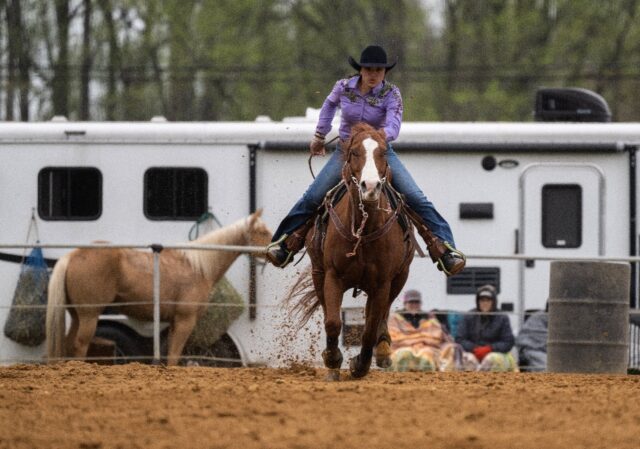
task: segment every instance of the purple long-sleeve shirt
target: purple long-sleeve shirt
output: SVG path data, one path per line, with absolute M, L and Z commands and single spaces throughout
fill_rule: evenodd
M 385 81 L 376 86 L 367 95 L 362 95 L 357 86 L 360 75 L 337 81 L 332 90 L 325 100 L 321 109 L 316 131 L 325 136 L 331 129 L 331 123 L 339 106 L 341 110 L 341 121 L 339 133 L 341 139 L 347 139 L 350 135 L 351 127 L 359 122 L 365 122 L 377 129 L 383 128 L 388 141 L 394 141 L 398 136 L 402 122 L 403 106 L 400 91 L 397 86 Z

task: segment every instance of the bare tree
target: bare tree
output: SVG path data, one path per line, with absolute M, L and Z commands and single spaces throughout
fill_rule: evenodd
M 170 3 L 169 16 L 169 67 L 170 73 L 169 106 L 168 115 L 171 120 L 193 120 L 193 108 L 195 97 L 194 85 L 195 81 L 195 74 L 193 68 L 194 61 L 193 56 L 189 50 L 193 40 L 191 23 L 196 4 L 193 0 Z
M 99 4 L 107 30 L 109 44 L 108 49 L 107 82 L 107 89 L 105 105 L 106 120 L 115 120 L 117 87 L 117 79 L 116 75 L 121 65 L 120 49 L 118 44 L 117 33 L 113 17 L 112 5 L 110 0 L 99 0 Z
M 18 62 L 20 101 L 20 119 L 23 121 L 29 121 L 29 97 L 31 86 L 30 79 L 31 61 L 29 36 L 25 27 L 23 25 L 22 14 L 21 11 L 19 17 L 20 23 L 20 40 L 18 46 Z M 20 0 L 13 0 L 14 2 L 19 3 Z
M 55 13 L 57 29 L 56 45 L 57 47 L 57 56 L 53 66 L 52 93 L 53 111 L 55 115 L 59 115 L 68 116 L 69 76 L 69 27 L 71 19 L 69 0 L 55 0 Z
M 3 92 L 1 88 L 4 84 L 3 82 L 4 76 L 4 70 L 0 69 L 0 120 L 2 116 L 2 110 Z M 6 23 L 4 16 L 6 3 L 5 0 L 0 0 L 0 23 Z M 2 47 L 0 45 L 0 67 L 4 67 L 4 59 L 5 53 Z M 0 43 L 5 42 L 5 31 L 7 27 L 0 27 Z
M 14 108 L 17 74 L 20 35 L 20 2 L 16 0 L 12 0 L 5 4 L 5 18 L 7 26 L 7 46 L 8 48 L 6 60 L 7 72 L 5 114 L 5 118 L 8 122 L 14 120 Z
M 91 47 L 92 31 L 92 0 L 84 0 L 83 29 L 82 59 L 81 74 L 80 103 L 79 120 L 90 120 L 90 76 L 93 60 Z

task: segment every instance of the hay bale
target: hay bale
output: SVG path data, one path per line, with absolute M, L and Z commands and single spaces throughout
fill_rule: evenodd
M 11 309 L 4 327 L 4 332 L 7 337 L 18 343 L 28 346 L 37 346 L 43 343 L 46 337 L 45 330 L 47 296 L 48 276 L 48 271 L 40 248 L 34 248 L 23 264 L 14 295 Z
M 231 324 L 243 313 L 245 306 L 243 298 L 227 279 L 224 276 L 214 287 L 209 295 L 208 302 L 209 305 L 206 312 L 199 320 L 187 343 L 188 347 L 208 348 L 214 344 L 222 335 L 226 333 Z

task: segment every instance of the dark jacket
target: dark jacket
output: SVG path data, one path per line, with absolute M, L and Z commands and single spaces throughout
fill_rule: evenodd
M 509 319 L 506 315 L 494 314 L 478 314 L 478 309 L 474 309 L 472 314 L 466 314 L 458 326 L 456 338 L 456 342 L 462 345 L 465 351 L 470 352 L 477 346 L 491 345 L 492 351 L 497 352 L 505 353 L 510 351 L 514 345 L 514 338 Z

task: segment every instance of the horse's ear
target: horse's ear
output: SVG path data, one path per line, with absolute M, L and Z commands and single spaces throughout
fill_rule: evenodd
M 253 228 L 255 225 L 257 220 L 261 217 L 263 209 L 261 208 L 257 210 L 249 216 L 249 222 L 248 220 L 249 226 Z

